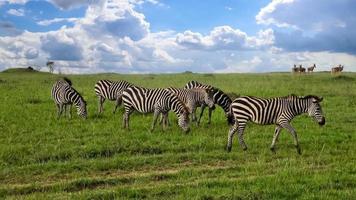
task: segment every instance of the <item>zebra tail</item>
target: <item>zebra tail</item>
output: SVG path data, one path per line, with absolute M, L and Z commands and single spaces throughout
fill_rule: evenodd
M 233 125 L 235 122 L 235 121 L 231 107 L 233 107 L 231 105 L 233 104 L 230 104 L 229 112 L 227 114 L 227 121 L 229 125 Z

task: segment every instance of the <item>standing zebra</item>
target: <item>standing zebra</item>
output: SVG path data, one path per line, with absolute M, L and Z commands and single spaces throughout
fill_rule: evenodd
M 57 118 L 59 118 L 61 115 L 63 111 L 63 106 L 64 108 L 65 115 L 67 111 L 67 105 L 69 105 L 69 116 L 71 119 L 71 105 L 73 104 L 77 107 L 77 111 L 78 115 L 84 118 L 88 117 L 87 116 L 86 103 L 82 96 L 71 86 L 72 84 L 70 80 L 66 78 L 57 81 L 56 82 L 53 86 L 51 92 L 52 98 L 54 101 L 58 109 L 58 114 Z
M 134 86 L 125 89 L 122 96 L 122 98 L 125 110 L 123 117 L 123 124 L 124 128 L 129 128 L 129 117 L 131 113 L 135 110 L 142 113 L 154 113 L 154 119 L 151 128 L 152 132 L 157 121 L 158 116 L 162 113 L 162 114 L 166 120 L 169 110 L 173 110 L 178 117 L 178 124 L 185 132 L 189 132 L 189 122 L 188 111 L 183 102 L 180 101 L 177 96 L 168 91 L 164 89 L 150 89 Z M 163 124 L 163 130 L 166 126 L 165 120 Z
M 227 95 L 222 91 L 209 85 L 206 85 L 196 81 L 191 81 L 187 83 L 184 88 L 190 89 L 195 88 L 214 89 L 214 96 L 213 94 L 214 103 L 220 106 L 224 111 L 226 116 L 228 116 L 229 110 L 230 105 L 232 101 L 228 95 Z M 209 108 L 209 115 L 208 124 L 212 123 L 211 122 L 211 115 L 214 108 Z M 202 117 L 205 106 L 202 106 L 200 115 L 198 121 L 200 122 L 201 117 Z
M 308 73 L 312 73 L 316 67 L 316 64 L 311 65 L 313 66 L 307 68 Z
M 123 80 L 117 81 L 103 80 L 99 80 L 95 85 L 95 92 L 99 100 L 98 111 L 99 114 L 103 112 L 103 104 L 106 98 L 107 99 L 112 101 L 116 101 L 116 105 L 113 111 L 114 114 L 116 112 L 117 108 L 121 103 L 122 99 L 122 91 L 131 86 L 133 86 L 133 84 Z
M 243 133 L 247 122 L 251 121 L 255 123 L 265 125 L 272 124 L 276 124 L 274 135 L 270 149 L 275 153 L 275 144 L 280 132 L 283 127 L 290 132 L 294 139 L 294 144 L 299 154 L 301 154 L 301 150 L 299 144 L 296 132 L 289 122 L 294 118 L 294 117 L 303 113 L 308 113 L 308 115 L 312 117 L 321 125 L 325 125 L 325 118 L 324 118 L 320 103 L 324 98 L 311 95 L 303 97 L 299 97 L 292 95 L 289 96 L 266 99 L 246 96 L 235 99 L 232 103 L 230 109 L 229 121 L 235 120 L 229 131 L 227 147 L 227 151 L 230 152 L 232 147 L 232 141 L 234 133 L 238 130 L 238 135 L 239 143 L 245 151 L 247 148 L 243 138 Z
M 212 109 L 215 109 L 213 96 L 215 92 L 216 91 L 212 88 L 205 89 L 201 88 L 186 89 L 170 87 L 166 89 L 166 90 L 178 96 L 179 99 L 185 104 L 192 116 L 192 121 L 196 121 L 197 121 L 197 125 L 199 125 L 201 116 L 199 119 L 200 120 L 196 120 L 196 108 L 200 106 L 204 107 L 207 106 Z

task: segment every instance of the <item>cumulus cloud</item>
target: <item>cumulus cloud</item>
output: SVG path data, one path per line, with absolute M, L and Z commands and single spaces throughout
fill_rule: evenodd
M 356 39 L 354 36 L 356 33 L 355 23 L 356 25 L 356 13 L 353 11 L 356 6 L 356 2 L 352 0 L 336 1 L 310 0 L 299 1 L 293 0 L 278 0 L 273 1 L 261 10 L 256 17 L 257 23 L 281 27 L 283 28 L 275 32 L 275 45 L 289 51 L 319 51 L 342 52 L 356 55 Z
M 62 29 L 62 30 L 42 36 L 41 37 L 41 46 L 42 50 L 43 50 L 49 54 L 51 60 L 60 60 L 77 61 L 82 59 L 83 57 L 82 53 L 83 51 L 81 45 L 77 45 L 79 44 L 76 35 L 68 31 Z
M 17 29 L 11 22 L 5 21 L 1 21 L 0 19 L 0 36 L 15 36 L 20 34 L 24 31 Z
M 210 50 L 249 50 L 258 49 L 274 44 L 274 39 L 273 30 L 271 29 L 264 30 L 259 32 L 258 37 L 254 36 L 249 36 L 244 32 L 238 29 L 234 29 L 229 26 L 220 26 L 214 28 L 209 35 L 204 36 L 200 33 L 194 32 L 188 30 L 183 33 L 179 33 L 176 38 L 176 42 L 180 45 L 184 47 L 193 49 Z

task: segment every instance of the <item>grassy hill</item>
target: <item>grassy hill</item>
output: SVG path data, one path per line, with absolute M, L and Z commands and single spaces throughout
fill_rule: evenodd
M 87 99 L 89 116 L 87 120 L 80 119 L 73 110 L 73 119 L 63 118 L 56 120 L 56 108 L 50 96 L 50 91 L 53 83 L 59 76 L 43 73 L 0 73 L 0 198 L 17 199 L 145 199 L 325 199 L 353 199 L 356 195 L 356 157 L 355 153 L 356 139 L 356 73 L 345 73 L 341 76 L 332 76 L 328 73 L 316 73 L 312 75 L 294 76 L 288 73 L 254 74 L 213 74 L 129 75 L 106 74 L 90 75 L 70 75 L 73 85 Z M 138 85 L 150 87 L 184 86 L 189 80 L 196 80 L 216 86 L 228 93 L 266 97 L 283 96 L 293 93 L 299 95 L 315 94 L 324 97 L 322 104 L 326 119 L 326 125 L 321 128 L 310 118 L 306 116 L 296 117 L 292 123 L 298 134 L 302 150 L 302 156 L 296 153 L 291 135 L 283 130 L 277 146 L 277 154 L 272 154 L 269 149 L 275 126 L 260 126 L 249 123 L 245 132 L 245 140 L 249 148 L 246 152 L 242 151 L 235 136 L 232 152 L 228 153 L 224 150 L 229 127 L 220 108 L 214 111 L 211 125 L 206 124 L 207 118 L 206 111 L 200 128 L 191 123 L 191 132 L 185 135 L 175 123 L 164 133 L 158 125 L 153 133 L 149 132 L 153 114 L 133 114 L 130 121 L 131 131 L 122 130 L 122 106 L 117 114 L 112 114 L 114 102 L 105 102 L 103 116 L 96 116 L 97 100 L 94 93 L 94 85 L 97 80 L 105 78 L 115 80 L 123 79 Z M 171 122 L 175 122 L 175 116 L 170 113 Z

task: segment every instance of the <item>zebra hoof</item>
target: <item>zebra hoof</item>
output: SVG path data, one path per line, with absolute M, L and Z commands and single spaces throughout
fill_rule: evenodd
M 276 150 L 275 147 L 270 147 L 270 150 L 275 154 L 276 154 Z
M 243 151 L 247 151 L 247 147 L 245 147 L 244 146 Z
M 297 151 L 299 155 L 303 154 L 301 152 L 301 148 L 299 147 L 297 147 Z
M 226 149 L 227 152 L 231 152 L 232 147 L 231 146 L 227 146 Z

